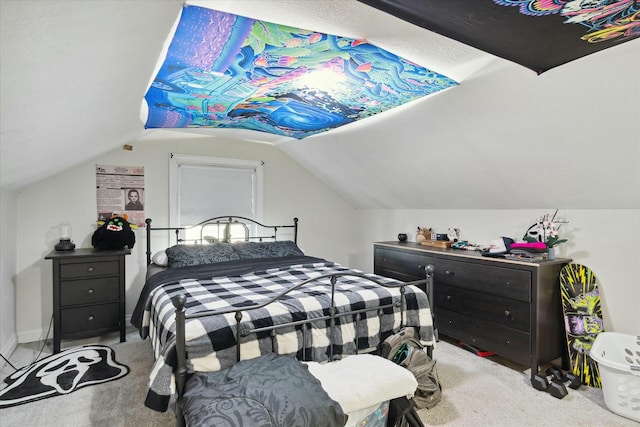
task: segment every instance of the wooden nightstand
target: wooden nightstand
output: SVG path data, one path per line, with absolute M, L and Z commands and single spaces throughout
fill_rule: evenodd
M 82 248 L 71 251 L 52 251 L 44 258 L 53 260 L 53 312 L 54 322 L 53 347 L 54 353 L 60 352 L 60 339 L 76 339 L 100 335 L 108 331 L 120 330 L 120 342 L 126 341 L 125 308 L 125 256 L 130 254 L 129 250 L 102 251 L 91 248 Z

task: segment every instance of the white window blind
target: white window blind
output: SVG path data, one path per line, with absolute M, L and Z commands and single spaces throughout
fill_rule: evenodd
M 170 161 L 170 222 L 172 226 L 187 227 L 201 222 L 209 218 L 226 215 L 242 216 L 262 222 L 262 162 L 222 158 L 176 154 L 172 154 Z

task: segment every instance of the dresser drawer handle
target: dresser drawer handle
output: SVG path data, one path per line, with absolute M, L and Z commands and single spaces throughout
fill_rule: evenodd
M 90 288 L 92 289 L 88 289 L 87 293 L 90 295 L 91 295 L 95 292 L 94 289 Z
M 506 317 L 510 317 L 510 315 L 511 315 L 509 310 L 505 310 L 504 313 L 504 314 Z
M 88 321 L 91 322 L 94 320 L 94 316 L 92 315 L 91 314 L 88 318 Z
M 91 266 L 86 270 L 91 273 L 92 272 L 93 272 L 95 268 L 92 266 Z
M 447 295 L 446 298 L 447 301 L 451 301 L 452 299 L 453 298 L 449 295 Z
M 449 276 L 453 276 L 454 274 L 454 272 L 452 271 L 446 270 L 445 273 L 445 275 Z

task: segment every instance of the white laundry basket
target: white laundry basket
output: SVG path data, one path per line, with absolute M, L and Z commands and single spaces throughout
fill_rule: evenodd
M 598 364 L 601 377 L 604 400 L 608 409 L 617 414 L 635 421 L 640 422 L 640 335 L 636 336 L 612 332 L 602 332 L 597 337 L 590 351 L 590 355 Z

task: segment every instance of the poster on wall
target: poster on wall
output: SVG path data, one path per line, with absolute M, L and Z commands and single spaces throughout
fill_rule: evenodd
M 126 166 L 96 165 L 97 205 L 97 221 L 105 221 L 114 216 L 125 216 L 131 224 L 135 224 L 139 227 L 145 227 L 144 205 L 145 201 L 144 178 L 144 166 Z

